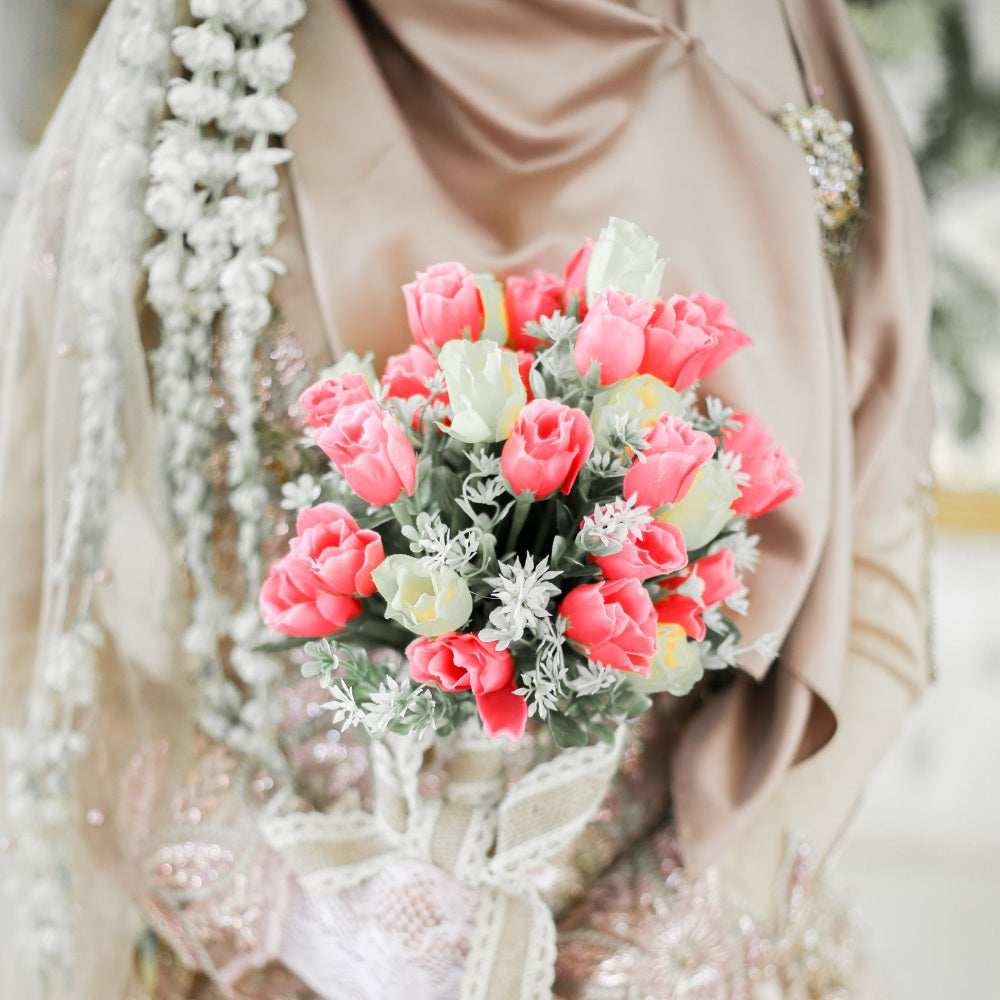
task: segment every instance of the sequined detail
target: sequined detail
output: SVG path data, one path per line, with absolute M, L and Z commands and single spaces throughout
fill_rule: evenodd
M 853 127 L 849 122 L 839 120 L 823 105 L 815 104 L 807 108 L 790 103 L 785 105 L 777 119 L 783 130 L 804 151 L 808 170 L 813 182 L 817 215 L 820 225 L 823 253 L 833 268 L 841 268 L 848 262 L 855 248 L 862 218 L 862 195 L 863 165 L 853 143 Z
M 823 870 L 805 844 L 794 845 L 776 886 L 778 917 L 773 925 L 742 911 L 722 893 L 716 869 L 694 879 L 682 870 L 676 837 L 668 829 L 626 856 L 561 922 L 556 994 L 562 1000 L 803 1000 L 874 1000 L 878 995 L 847 911 L 825 880 Z

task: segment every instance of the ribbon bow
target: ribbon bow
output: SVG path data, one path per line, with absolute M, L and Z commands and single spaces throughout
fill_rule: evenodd
M 385 867 L 410 858 L 431 863 L 479 890 L 479 900 L 463 976 L 460 1000 L 545 1000 L 551 996 L 556 954 L 556 934 L 553 916 L 526 873 L 531 866 L 555 856 L 580 834 L 601 803 L 616 772 L 624 743 L 625 727 L 620 726 L 613 745 L 568 749 L 531 768 L 508 788 L 508 755 L 502 747 L 480 735 L 456 735 L 442 797 L 430 799 L 420 793 L 420 775 L 428 765 L 427 747 L 410 738 L 390 737 L 371 746 L 375 794 L 373 812 L 299 813 L 266 821 L 262 832 L 281 854 L 306 891 L 315 898 L 330 897 L 371 877 Z

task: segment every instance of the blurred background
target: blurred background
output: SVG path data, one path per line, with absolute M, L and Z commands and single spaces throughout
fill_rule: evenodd
M 937 262 L 933 335 L 935 400 L 938 418 L 933 458 L 937 492 L 931 592 L 938 678 L 873 778 L 840 856 L 839 878 L 852 897 L 872 953 L 901 1000 L 985 1000 L 998 995 L 996 946 L 1000 941 L 1000 621 L 992 603 L 1000 588 L 1000 0 L 852 0 L 849 6 L 859 30 L 879 64 L 912 143 L 929 197 Z M 29 155 L 104 7 L 104 0 L 0 0 L 0 231 Z

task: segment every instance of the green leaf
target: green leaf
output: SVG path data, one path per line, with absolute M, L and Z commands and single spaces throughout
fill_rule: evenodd
M 623 685 L 615 701 L 615 708 L 626 718 L 635 718 L 651 707 L 652 702 L 649 696 L 639 691 L 630 685 Z
M 574 722 L 562 714 L 552 712 L 547 720 L 555 745 L 561 749 L 585 746 L 588 742 L 587 734 Z
M 613 746 L 615 739 L 615 729 L 608 724 L 594 721 L 588 727 L 591 736 L 603 743 L 609 746 Z

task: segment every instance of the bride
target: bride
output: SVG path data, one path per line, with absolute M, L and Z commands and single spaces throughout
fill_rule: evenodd
M 838 0 L 757 0 L 739 5 L 678 0 L 421 0 L 399 5 L 380 0 L 113 0 L 30 166 L 0 255 L 0 516 L 7 569 L 0 577 L 4 805 L 0 819 L 0 978 L 5 996 L 58 998 L 317 997 L 858 997 L 872 989 L 855 935 L 821 874 L 867 775 L 927 678 L 925 567 L 928 267 L 920 190 L 897 122 Z M 478 888 L 415 856 L 346 887 L 315 892 L 323 842 L 274 838 L 275 822 L 372 808 L 371 750 L 331 728 L 322 692 L 288 659 L 261 653 L 257 590 L 311 483 L 296 398 L 322 368 L 403 351 L 408 337 L 401 285 L 434 260 L 460 259 L 477 272 L 557 271 L 610 214 L 635 220 L 670 254 L 665 293 L 705 288 L 726 301 L 755 344 L 708 381 L 714 394 L 760 415 L 799 462 L 804 495 L 765 518 L 745 635 L 780 639 L 780 656 L 749 655 L 730 683 L 661 702 L 637 727 L 602 806 L 571 847 L 530 874 L 558 927 L 559 952 L 527 972 L 496 940 L 484 964 Z M 426 772 L 421 796 L 440 796 L 441 775 Z

